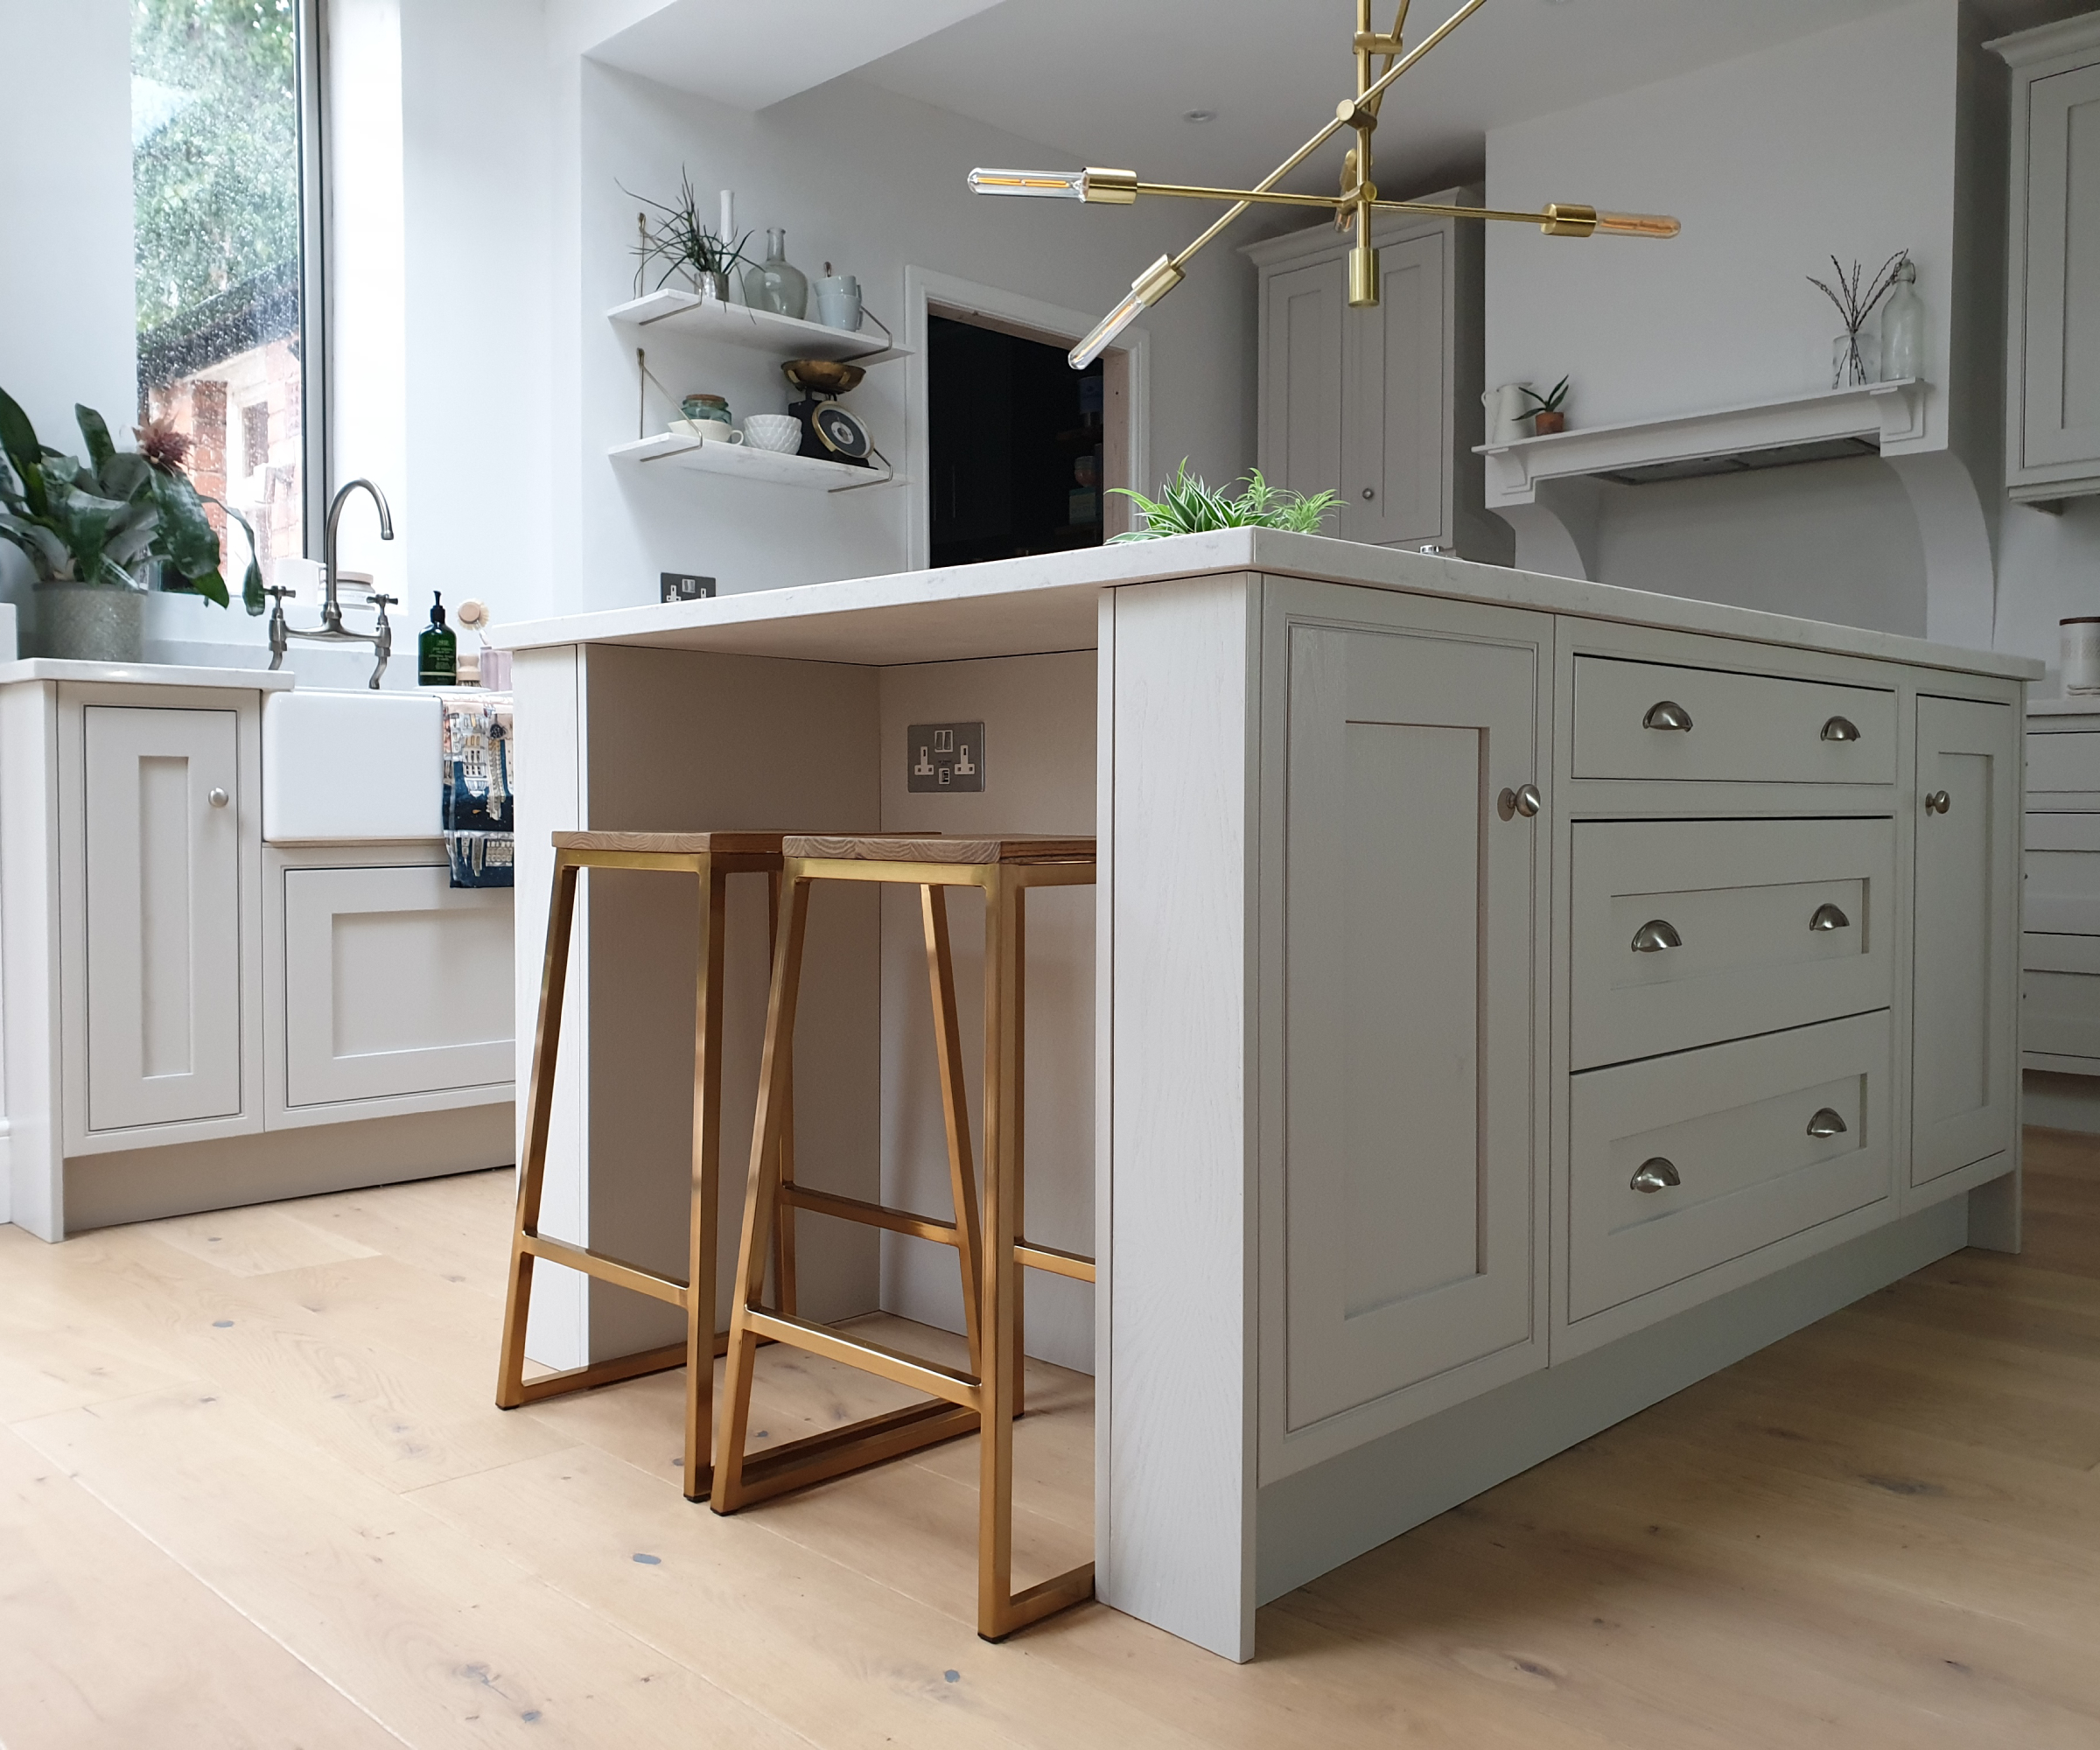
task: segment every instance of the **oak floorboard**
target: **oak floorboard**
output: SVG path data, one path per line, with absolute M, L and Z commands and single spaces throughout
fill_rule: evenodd
M 148 1745 L 191 1744 L 247 1750 L 296 1745 L 306 1750 L 372 1750 L 400 1740 L 11 1432 L 0 1429 L 0 1740 L 16 1750 L 132 1750 Z

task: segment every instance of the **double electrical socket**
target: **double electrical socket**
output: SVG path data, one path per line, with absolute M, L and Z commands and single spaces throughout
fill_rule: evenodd
M 980 721 L 911 724 L 907 735 L 907 790 L 915 794 L 984 790 L 984 724 Z

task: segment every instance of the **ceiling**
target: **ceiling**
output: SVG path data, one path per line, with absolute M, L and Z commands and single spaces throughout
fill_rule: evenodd
M 1245 181 L 1258 178 L 1319 127 L 1353 87 L 1353 0 L 1004 0 L 862 66 L 854 77 L 1046 144 L 1062 163 L 1121 165 L 1160 180 Z M 1488 129 L 1557 111 L 1848 22 L 1907 0 L 1490 0 L 1399 84 L 1385 105 L 1377 142 L 1384 186 L 1397 195 L 1480 171 Z M 2090 7 L 2091 0 L 1989 0 L 1977 10 L 2005 31 Z M 1410 16 L 1408 37 L 1417 42 L 1453 10 L 1457 0 L 1425 0 Z M 1326 188 L 1343 146 L 1339 142 L 1293 186 Z M 1395 0 L 1374 0 L 1376 27 L 1390 28 Z M 1182 119 L 1191 109 L 1215 112 L 1208 122 Z

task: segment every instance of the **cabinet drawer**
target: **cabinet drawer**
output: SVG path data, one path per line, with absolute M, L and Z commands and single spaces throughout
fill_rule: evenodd
M 1578 1320 L 1872 1203 L 1889 1194 L 1891 1027 L 1886 1011 L 1587 1073 L 1571 1082 L 1570 1317 Z M 1653 1192 L 1635 1188 L 1634 1179 L 1652 1161 L 1656 1176 L 1680 1181 Z M 1824 1138 L 1810 1134 L 1810 1126 L 1827 1108 L 1844 1128 Z
M 2025 1052 L 2100 1060 L 2100 936 L 2028 933 L 2023 939 L 2022 1004 L 2022 1046 Z
M 1896 710 L 1892 691 L 1825 682 L 1600 657 L 1578 657 L 1575 664 L 1574 777 L 1616 780 L 1701 780 L 1835 783 L 1894 783 L 1896 767 Z M 1825 739 L 1825 730 L 1839 734 L 1839 719 L 1858 731 L 1857 739 Z M 1689 729 L 1648 726 L 1674 719 L 1689 722 Z
M 2090 812 L 2100 810 L 2100 732 L 2029 732 L 2026 738 L 2026 784 L 2028 810 L 2037 812 Z
M 1883 1007 L 1892 1000 L 1894 823 L 1889 819 L 1767 822 L 1697 821 L 1579 822 L 1573 828 L 1572 1064 L 1578 1070 Z
M 2029 931 L 2100 937 L 2100 850 L 2060 850 L 2030 847 L 2025 854 L 2024 927 Z

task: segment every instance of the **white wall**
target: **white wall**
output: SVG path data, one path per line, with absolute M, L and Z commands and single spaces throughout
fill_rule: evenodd
M 963 184 L 972 165 L 1040 160 L 1050 150 L 847 78 L 753 116 L 586 63 L 579 90 L 578 423 L 561 438 L 556 494 L 574 490 L 580 510 L 571 550 L 562 542 L 553 595 L 558 610 L 654 601 L 659 570 L 693 570 L 717 576 L 724 592 L 902 570 L 906 557 L 906 486 L 831 496 L 689 472 L 662 464 L 615 469 L 606 450 L 637 435 L 637 375 L 630 339 L 605 320 L 605 310 L 633 295 L 636 204 L 620 186 L 663 200 L 688 170 L 710 215 L 719 188 L 735 189 L 738 228 L 786 227 L 790 260 L 814 276 L 827 259 L 861 279 L 870 310 L 901 332 L 905 268 L 913 265 L 1086 312 L 1108 309 L 1146 262 L 1186 238 L 1187 214 L 1158 206 L 1124 209 L 983 200 Z M 1242 267 L 1227 256 L 1212 262 L 1144 320 L 1152 341 L 1152 459 L 1159 472 L 1185 455 L 1214 478 L 1237 475 L 1252 454 L 1252 284 Z M 788 388 L 766 354 L 645 336 L 651 368 L 672 396 L 699 388 L 725 393 L 737 414 L 784 408 Z M 878 366 L 852 398 L 888 456 L 906 455 L 903 368 Z M 673 410 L 651 388 L 647 428 L 657 431 Z

